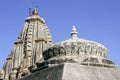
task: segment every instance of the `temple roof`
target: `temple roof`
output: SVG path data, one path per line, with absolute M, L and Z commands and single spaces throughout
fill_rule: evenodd
M 14 79 L 17 79 L 22 77 L 22 74 L 27 74 L 25 73 L 29 72 L 28 68 L 36 64 L 38 61 L 43 59 L 42 55 L 43 51 L 52 45 L 52 39 L 49 29 L 45 23 L 45 22 L 38 14 L 38 12 L 36 8 L 31 12 L 31 16 L 30 14 L 26 19 L 22 30 L 19 36 L 18 35 L 18 39 L 15 42 L 12 50 L 8 57 L 7 56 L 6 61 L 3 67 L 5 74 L 5 79 L 10 80 L 11 76 L 13 78 L 13 75 L 15 75 L 17 76 L 14 76 Z
M 45 56 L 45 60 L 46 59 L 52 58 L 53 57 L 49 57 L 52 55 L 52 51 L 54 56 L 55 55 L 57 55 L 57 53 L 54 53 L 56 50 L 56 49 L 58 50 L 62 48 L 64 52 L 62 52 L 64 53 L 60 55 L 64 55 L 77 56 L 79 55 L 79 57 L 84 57 L 82 56 L 86 57 L 90 56 L 98 58 L 107 58 L 107 48 L 103 45 L 97 42 L 93 41 L 87 40 L 80 38 L 77 37 L 77 33 L 78 33 L 76 28 L 74 27 L 76 26 L 73 26 L 71 34 L 71 38 L 70 38 L 66 40 L 55 44 L 51 47 L 46 50 L 43 54 Z M 48 57 L 46 57 L 45 55 L 49 56 L 47 55 L 49 54 L 50 56 Z

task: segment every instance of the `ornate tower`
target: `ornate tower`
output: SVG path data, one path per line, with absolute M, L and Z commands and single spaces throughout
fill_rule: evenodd
M 44 18 L 42 18 L 38 16 L 38 12 L 37 9 L 34 9 L 33 12 L 29 12 L 31 13 L 29 17 L 26 18 L 24 26 L 22 32 L 21 31 L 19 38 L 18 36 L 18 40 L 14 43 L 14 46 L 8 58 L 7 58 L 3 68 L 4 70 L 4 78 L 8 80 L 13 80 L 19 78 L 29 72 L 28 68 L 35 65 L 38 61 L 43 60 L 42 55 L 43 51 L 48 48 L 48 47 L 52 45 L 52 39 L 48 28 L 43 19 Z

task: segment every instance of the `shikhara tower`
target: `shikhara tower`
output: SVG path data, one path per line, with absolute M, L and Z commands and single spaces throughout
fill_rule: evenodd
M 32 11 L 34 12 L 31 12 L 30 16 L 26 18 L 24 26 L 22 32 L 21 31 L 19 38 L 18 36 L 18 40 L 14 43 L 14 46 L 11 52 L 6 60 L 6 61 L 3 68 L 4 69 L 4 73 L 5 79 L 9 79 L 7 80 L 14 78 L 21 78 L 21 76 L 27 72 L 28 72 L 28 68 L 31 66 L 34 66 L 37 61 L 38 63 L 38 61 L 43 59 L 42 56 L 43 51 L 48 48 L 48 47 L 52 45 L 52 40 L 51 35 L 47 26 L 45 23 L 45 22 L 39 15 L 38 17 L 38 12 L 36 8 L 35 10 Z
M 80 38 L 78 38 L 77 34 L 78 34 L 77 30 L 75 26 L 73 26 L 71 33 L 71 38 L 68 39 L 59 43 L 53 44 L 52 43 L 52 39 L 49 30 L 44 21 L 43 18 L 39 17 L 37 9 L 34 9 L 30 14 L 28 18 L 26 18 L 25 23 L 23 29 L 14 45 L 14 46 L 5 63 L 3 67 L 3 70 L 0 70 L 0 80 L 49 80 L 120 80 L 120 72 L 118 68 L 116 66 L 113 61 L 107 59 L 107 48 L 103 45 L 99 43 L 93 41 L 87 40 Z

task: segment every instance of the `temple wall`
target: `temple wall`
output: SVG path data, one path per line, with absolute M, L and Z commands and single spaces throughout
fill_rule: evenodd
M 80 65 L 76 63 L 67 63 L 60 65 L 49 68 L 44 69 L 42 70 L 38 70 L 37 72 L 18 80 L 120 80 L 120 71 L 116 68 L 110 68 L 102 67 L 88 66 Z
M 64 67 L 64 65 L 60 65 L 58 66 L 57 66 L 45 69 L 41 70 L 40 70 L 30 75 L 23 78 L 17 80 L 62 80 L 62 76 Z

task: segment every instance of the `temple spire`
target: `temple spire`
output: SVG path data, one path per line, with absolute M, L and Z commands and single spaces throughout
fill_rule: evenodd
M 71 35 L 72 40 L 73 39 L 77 39 L 78 38 L 77 35 L 78 33 L 76 28 L 73 24 Z
M 29 16 L 32 16 L 32 12 L 30 7 L 29 10 Z
M 32 14 L 34 15 L 38 15 L 38 12 L 37 7 L 33 10 Z

